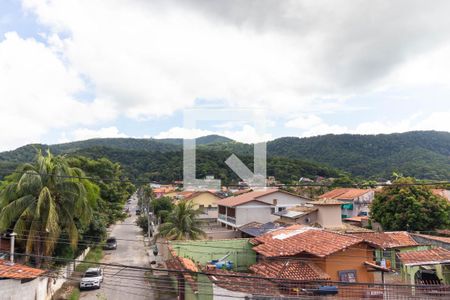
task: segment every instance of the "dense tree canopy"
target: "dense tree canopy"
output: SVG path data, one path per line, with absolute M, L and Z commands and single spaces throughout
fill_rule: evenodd
M 441 228 L 448 228 L 450 225 L 450 205 L 446 199 L 434 195 L 429 187 L 425 186 L 409 185 L 394 185 L 383 188 L 381 192 L 377 193 L 371 207 L 371 215 L 374 221 L 378 222 L 382 225 L 384 230 L 401 230 L 428 231 Z M 417 182 L 411 178 L 401 178 L 394 182 L 397 184 L 408 184 Z
M 59 238 L 63 234 L 67 236 L 73 249 L 77 247 L 80 231 L 91 222 L 93 209 L 97 204 L 100 196 L 99 187 L 88 180 L 84 179 L 85 175 L 81 169 L 70 167 L 66 159 L 61 156 L 54 156 L 49 152 L 45 156 L 39 151 L 33 164 L 25 164 L 21 166 L 11 175 L 7 177 L 6 184 L 0 194 L 0 232 L 11 230 L 18 234 L 19 245 L 22 240 L 25 245 L 25 252 L 28 254 L 32 253 L 45 256 L 52 255 Z
M 123 209 L 124 204 L 134 190 L 134 186 L 124 177 L 120 165 L 112 162 L 105 158 L 95 159 L 79 156 L 74 157 L 56 156 L 49 153 L 45 156 L 39 150 L 36 157 L 32 164 L 23 164 L 18 167 L 17 171 L 5 177 L 4 181 L 0 183 L 0 233 L 14 230 L 18 235 L 18 247 L 24 249 L 28 253 L 48 255 L 55 255 L 60 257 L 73 258 L 79 250 L 83 249 L 88 245 L 102 241 L 107 236 L 106 227 L 124 216 Z M 81 237 L 82 241 L 78 242 Z

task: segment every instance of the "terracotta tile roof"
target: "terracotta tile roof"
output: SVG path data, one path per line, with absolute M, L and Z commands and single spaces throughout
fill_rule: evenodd
M 421 234 L 413 234 L 413 236 L 417 236 L 432 240 L 441 242 L 450 244 L 450 237 L 445 237 L 429 235 Z
M 345 203 L 340 201 L 339 201 L 335 199 L 329 198 L 321 198 L 321 199 L 314 201 L 309 202 L 307 203 L 312 204 L 318 206 L 328 206 L 341 205 Z
M 324 194 L 320 196 L 319 195 L 319 199 L 327 198 L 330 199 L 334 199 L 351 200 L 355 198 L 359 197 L 371 191 L 370 189 L 366 189 L 346 188 L 338 188 Z
M 267 260 L 260 263 L 250 266 L 250 270 L 259 275 L 270 278 L 277 278 L 282 279 L 303 281 L 308 280 L 330 280 L 330 276 L 313 263 L 308 263 L 300 261 L 284 261 L 286 260 L 273 261 Z
M 41 275 L 47 271 L 39 269 L 38 269 L 19 264 L 9 265 L 9 262 L 5 260 L 1 259 L 0 260 L 0 278 L 17 279 L 31 279 L 39 277 Z
M 357 226 L 352 225 L 348 223 L 343 223 L 342 226 L 333 228 L 328 227 L 327 230 L 350 234 L 355 233 L 371 233 L 375 232 L 373 230 Z
M 253 274 L 233 272 L 232 271 L 220 270 L 215 269 L 211 271 L 207 271 L 209 275 L 208 276 L 211 281 L 218 286 L 227 290 L 255 295 L 259 295 L 276 296 L 280 295 L 278 287 L 276 284 L 266 279 L 260 278 L 255 278 Z
M 450 251 L 440 247 L 436 248 L 427 250 L 415 251 L 406 252 L 398 254 L 399 257 L 403 264 L 408 265 L 432 264 L 445 263 L 450 263 Z
M 288 227 L 270 232 L 252 240 L 253 243 L 260 244 L 252 249 L 267 257 L 290 256 L 302 253 L 308 253 L 320 257 L 324 257 L 347 248 L 356 244 L 363 242 L 363 239 L 351 235 L 300 225 L 293 225 Z
M 266 190 L 261 190 L 248 192 L 240 195 L 223 199 L 218 201 L 217 204 L 222 206 L 233 207 L 237 206 L 253 201 L 258 201 L 258 199 L 257 198 L 274 193 L 280 191 L 277 189 L 264 189 Z M 261 202 L 264 203 L 266 202 Z
M 184 200 L 189 200 L 194 198 L 202 194 L 206 193 L 210 194 L 214 196 L 218 199 L 221 199 L 221 197 L 220 197 L 216 194 L 210 191 L 195 191 L 197 192 L 192 192 L 186 196 L 185 195 Z
M 366 220 L 370 219 L 366 216 L 353 216 L 355 217 L 346 218 L 342 219 L 345 221 L 356 222 L 363 222 L 361 221 Z
M 402 247 L 415 246 L 419 245 L 412 237 L 408 232 L 402 231 L 397 232 L 358 232 L 352 233 L 356 236 L 364 239 L 368 243 L 380 248 L 385 249 Z

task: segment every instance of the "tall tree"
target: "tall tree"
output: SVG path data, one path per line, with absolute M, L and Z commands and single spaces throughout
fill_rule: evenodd
M 168 216 L 165 223 L 161 225 L 159 229 L 160 235 L 165 237 L 170 240 L 194 240 L 199 239 L 206 235 L 200 227 L 200 222 L 197 217 L 200 213 L 200 211 L 196 209 L 191 201 L 182 200 L 175 206 L 173 210 Z
M 426 186 L 410 185 L 417 182 L 412 178 L 400 178 L 391 186 L 385 187 L 380 193 L 376 193 L 376 197 L 371 206 L 371 215 L 373 219 L 381 224 L 385 230 L 408 230 L 423 231 L 450 227 L 450 205 L 447 200 L 433 194 L 430 188 Z
M 18 234 L 18 241 L 24 241 L 26 253 L 48 256 L 52 255 L 60 235 L 65 232 L 73 249 L 77 247 L 80 229 L 89 224 L 92 214 L 92 208 L 99 197 L 99 188 L 94 184 L 84 178 L 85 174 L 81 169 L 70 167 L 65 157 L 61 156 L 54 156 L 47 150 L 47 156 L 38 151 L 34 163 L 21 165 L 13 174 L 7 177 L 7 183 L 0 195 L 0 232 L 11 230 Z

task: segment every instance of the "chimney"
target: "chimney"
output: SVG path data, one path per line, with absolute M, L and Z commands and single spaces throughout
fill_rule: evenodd
M 15 237 L 17 234 L 13 232 L 13 233 L 10 234 L 11 239 L 10 242 L 10 263 L 13 264 L 14 264 L 14 255 L 15 245 L 14 247 L 15 241 Z

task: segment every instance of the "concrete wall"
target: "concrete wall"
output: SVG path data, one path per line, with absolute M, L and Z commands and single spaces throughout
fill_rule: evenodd
M 21 283 L 21 280 L 10 279 L 4 280 L 0 280 L 0 300 L 43 300 L 47 299 L 47 290 L 48 278 L 43 277 L 41 278 L 37 278 L 29 282 Z
M 274 205 L 274 199 L 275 201 L 276 199 L 276 204 L 275 206 L 278 208 L 280 207 L 285 208 L 294 207 L 296 206 L 305 204 L 310 201 L 310 200 L 297 196 L 282 192 L 276 192 L 264 196 L 258 197 L 258 200 L 263 201 L 271 205 Z
M 450 243 L 446 243 L 442 241 L 438 241 L 433 239 L 429 239 L 425 237 L 412 234 L 413 239 L 420 244 L 423 244 L 436 246 L 441 247 L 445 249 L 450 250 Z
M 253 201 L 236 207 L 236 228 L 247 224 L 251 222 L 268 223 L 279 218 L 276 216 L 272 215 L 272 207 L 261 203 L 257 201 Z
M 330 275 L 332 281 L 340 281 L 339 272 L 341 271 L 356 270 L 356 278 L 357 282 L 364 283 L 374 283 L 374 276 L 372 272 L 368 272 L 368 268 L 364 265 L 364 261 L 373 261 L 373 254 L 369 247 L 363 243 L 362 244 L 354 245 L 344 251 L 340 251 L 326 257 L 321 265 L 322 269 L 328 274 Z
M 352 216 L 357 216 L 361 212 L 365 212 L 369 213 L 370 211 L 370 203 L 372 203 L 374 199 L 374 191 L 370 190 L 372 191 L 369 191 L 363 195 L 354 199 L 353 203 L 354 203 Z M 359 203 L 362 202 L 364 203 Z
M 170 244 L 178 256 L 188 258 L 203 265 L 206 264 L 212 260 L 221 258 L 227 254 L 230 254 L 227 260 L 234 262 L 235 271 L 247 270 L 249 266 L 256 263 L 256 252 L 252 250 L 252 245 L 250 244 L 248 239 L 234 239 L 228 240 L 208 240 L 186 241 L 171 241 Z
M 71 276 L 75 268 L 80 262 L 73 262 L 75 263 L 70 263 L 65 266 L 60 268 L 54 275 L 55 278 L 39 277 L 33 280 L 27 282 L 21 283 L 21 280 L 8 279 L 6 280 L 0 280 L 0 300 L 20 300 L 24 299 L 37 300 L 43 300 L 50 299 L 62 285 L 66 282 L 66 278 Z M 83 260 L 91 248 L 87 248 L 76 260 Z
M 217 201 L 221 199 L 221 198 L 215 195 L 208 192 L 204 192 L 190 199 L 189 200 L 193 202 L 194 206 L 197 210 L 202 204 L 204 208 L 206 208 L 210 207 L 217 208 Z
M 317 218 L 317 223 L 319 223 L 322 227 L 327 228 L 334 228 L 341 227 L 342 225 L 341 210 L 341 206 L 339 205 L 319 205 L 321 206 L 316 206 L 318 207 Z

